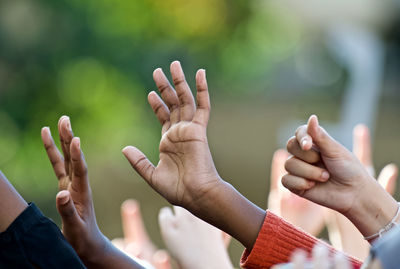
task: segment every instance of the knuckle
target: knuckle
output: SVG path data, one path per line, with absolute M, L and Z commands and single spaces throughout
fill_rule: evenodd
M 288 151 L 294 150 L 292 149 L 294 148 L 296 141 L 296 137 L 294 136 L 290 138 L 287 142 L 287 143 L 286 147 Z
M 161 94 L 163 94 L 164 91 L 168 89 L 169 89 L 169 85 L 167 84 L 162 84 L 158 86 L 158 89 Z
M 175 77 L 177 78 L 173 78 L 173 82 L 175 86 L 178 86 L 182 84 L 186 83 L 186 81 L 184 77 Z
M 294 164 L 296 160 L 294 156 L 290 156 L 285 162 L 284 167 L 286 171 L 288 171 L 292 170 L 293 164 Z

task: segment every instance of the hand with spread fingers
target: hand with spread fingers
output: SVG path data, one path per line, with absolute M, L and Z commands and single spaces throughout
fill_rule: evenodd
M 286 161 L 290 156 L 288 152 L 282 149 L 279 149 L 274 153 L 271 166 L 270 189 L 268 200 L 268 209 L 279 216 L 283 218 L 287 221 L 315 236 L 319 234 L 324 226 L 324 207 L 309 201 L 292 193 L 283 187 L 281 183 L 281 178 L 287 173 L 284 167 Z
M 56 205 L 59 213 L 62 219 L 62 230 L 65 237 L 75 250 L 86 266 L 92 268 L 143 268 L 114 247 L 108 239 L 104 237 L 97 225 L 89 182 L 88 178 L 87 167 L 80 145 L 80 139 L 73 134 L 69 117 L 64 116 L 59 119 L 58 127 L 63 156 L 60 153 L 55 144 L 48 127 L 44 127 L 41 132 L 42 138 L 47 154 L 52 165 L 56 176 L 58 178 L 59 192 L 56 198 Z
M 370 246 L 357 229 L 350 221 L 341 214 L 330 210 L 327 219 L 327 224 L 330 240 L 334 247 L 338 248 L 362 260 L 364 260 L 368 255 Z M 374 170 L 372 158 L 370 136 L 368 127 L 360 123 L 359 125 L 355 126 L 353 132 L 353 152 L 372 177 L 374 175 Z M 393 164 L 389 164 L 384 167 L 378 177 L 379 184 L 389 193 L 393 195 L 395 189 L 398 172 L 397 166 Z
M 124 238 L 118 238 L 111 241 L 115 246 L 129 255 L 146 261 L 152 264 L 157 269 L 170 269 L 171 267 L 169 255 L 165 250 L 158 250 L 151 240 L 147 232 L 141 215 L 139 203 L 136 200 L 128 199 L 121 204 L 121 209 L 122 225 L 124 234 Z
M 388 224 L 396 214 L 398 207 L 396 202 L 368 173 L 356 156 L 335 140 L 320 126 L 316 116 L 311 116 L 307 124 L 299 127 L 296 132 L 296 136 L 290 139 L 287 146 L 288 150 L 293 156 L 286 161 L 285 167 L 288 172 L 282 179 L 282 184 L 293 192 L 309 200 L 340 212 L 350 220 L 364 236 L 373 235 Z
M 214 165 L 208 144 L 206 132 L 210 110 L 210 103 L 205 71 L 201 69 L 197 71 L 196 77 L 197 97 L 197 106 L 179 62 L 176 61 L 171 64 L 170 69 L 175 89 L 171 86 L 162 69 L 156 69 L 152 75 L 162 98 L 152 91 L 148 96 L 148 101 L 162 126 L 162 135 L 159 147 L 159 162 L 155 167 L 141 151 L 134 147 L 130 146 L 124 148 L 123 153 L 137 173 L 156 191 L 174 205 L 182 206 L 198 217 L 228 233 L 240 241 L 244 246 L 251 249 L 257 237 L 258 232 L 265 217 L 265 212 L 250 202 L 239 193 L 229 184 L 221 179 Z M 254 219 L 249 223 L 247 219 Z
M 148 183 L 171 203 L 177 205 L 196 206 L 195 201 L 201 199 L 221 181 L 214 166 L 207 140 L 206 131 L 209 115 L 210 105 L 205 74 L 205 70 L 199 70 L 196 75 L 197 93 L 197 108 L 179 62 L 171 63 L 171 73 L 175 87 L 175 91 L 161 69 L 156 69 L 153 74 L 154 79 L 160 92 L 162 99 L 154 92 L 149 93 L 148 100 L 162 127 L 162 137 L 159 148 L 160 152 L 160 160 L 156 167 L 137 149 L 133 147 L 126 147 L 123 152 L 133 167 Z

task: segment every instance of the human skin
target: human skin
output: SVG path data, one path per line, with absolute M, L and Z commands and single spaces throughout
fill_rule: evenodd
M 289 152 L 294 155 L 286 161 L 285 167 L 288 172 L 282 179 L 282 184 L 293 192 L 311 201 L 329 208 L 341 213 L 351 221 L 364 236 L 369 236 L 376 233 L 391 221 L 397 210 L 398 206 L 396 202 L 367 171 L 356 157 L 342 145 L 336 141 L 319 125 L 317 117 L 312 115 L 307 124 L 299 127 L 296 132 L 296 136 L 289 139 L 287 147 Z
M 287 173 L 284 167 L 285 161 L 289 158 L 290 154 L 285 150 L 279 149 L 273 155 L 271 166 L 270 187 L 270 191 L 268 197 L 268 210 L 276 214 L 296 226 L 300 227 L 312 235 L 317 236 L 324 226 L 324 214 L 325 208 L 319 205 L 309 201 L 292 193 L 281 184 L 281 178 Z
M 161 209 L 159 215 L 159 223 L 163 239 L 170 252 L 177 261 L 181 269 L 201 269 L 206 267 L 210 269 L 233 269 L 226 247 L 223 232 L 191 214 L 190 212 L 183 208 L 174 206 L 173 209 L 166 207 Z
M 330 240 L 333 246 L 346 252 L 364 261 L 367 256 L 368 256 L 370 245 L 363 237 L 354 225 L 345 217 L 341 214 L 335 211 L 329 210 L 327 216 L 327 226 Z M 372 158 L 372 153 L 370 136 L 368 126 L 360 124 L 355 126 L 353 132 L 353 153 L 365 168 L 371 176 L 374 176 L 374 168 Z M 398 167 L 394 164 L 388 164 L 381 171 L 377 179 L 379 183 L 389 194 L 393 195 L 395 188 L 398 172 Z
M 16 190 L 10 183 L 0 170 L 0 232 L 4 232 L 11 224 L 28 206 L 26 202 Z
M 59 119 L 58 127 L 63 155 L 58 151 L 48 127 L 43 128 L 41 134 L 46 151 L 56 176 L 58 179 L 59 192 L 56 197 L 56 205 L 62 220 L 62 230 L 65 237 L 75 250 L 85 265 L 89 268 L 144 268 L 138 264 L 116 248 L 112 244 L 101 232 L 98 227 L 96 220 L 91 191 L 89 183 L 87 166 L 81 149 L 80 138 L 74 137 L 69 117 L 64 116 Z
M 167 251 L 157 249 L 151 240 L 148 234 L 142 218 L 139 202 L 133 199 L 128 199 L 123 202 L 121 206 L 121 215 L 124 237 L 113 239 L 112 242 L 116 247 L 129 255 L 146 261 L 152 264 L 157 269 L 170 269 L 171 267 L 169 255 Z
M 154 166 L 140 150 L 132 146 L 124 147 L 123 153 L 137 173 L 156 191 L 172 204 L 184 207 L 198 217 L 228 233 L 242 243 L 248 250 L 252 249 L 265 217 L 265 212 L 256 206 L 244 197 L 220 177 L 214 165 L 207 141 L 206 130 L 209 117 L 210 105 L 208 90 L 204 70 L 199 70 L 196 75 L 197 99 L 197 107 L 180 65 L 177 61 L 171 64 L 171 73 L 175 89 L 170 84 L 161 69 L 156 69 L 152 74 L 161 95 L 161 99 L 154 91 L 149 94 L 148 100 L 162 127 L 162 135 L 159 147 L 159 163 Z M 396 204 L 392 198 L 386 198 L 385 202 L 394 202 L 394 206 L 384 212 L 378 220 L 363 222 L 362 214 L 369 209 L 380 210 L 365 204 L 365 200 L 354 199 L 363 188 L 374 189 L 376 185 L 371 181 L 365 181 L 363 185 L 357 186 L 343 184 L 336 188 L 330 188 L 329 191 L 335 191 L 335 195 L 345 200 L 329 199 L 324 201 L 321 195 L 326 194 L 326 189 L 318 187 L 309 195 L 303 196 L 317 202 L 346 214 L 360 230 L 366 233 L 375 232 L 381 228 L 381 224 L 392 217 L 396 209 Z M 363 167 L 359 166 L 357 171 L 364 179 L 368 176 Z M 319 153 L 306 153 L 306 158 L 319 158 Z M 314 181 L 304 181 L 309 189 L 316 185 Z M 317 178 L 325 183 L 329 178 L 329 172 L 324 178 Z M 378 201 L 373 201 L 377 206 L 382 204 Z M 319 168 L 319 177 L 322 171 L 328 172 Z M 293 191 L 297 186 L 289 186 Z
M 162 136 L 159 147 L 160 153 L 160 160 L 157 166 L 153 165 L 141 151 L 132 146 L 124 148 L 123 152 L 134 169 L 145 179 L 147 183 L 172 204 L 184 207 L 198 217 L 226 232 L 242 243 L 246 248 L 251 249 L 256 239 L 265 217 L 265 212 L 246 199 L 229 184 L 221 179 L 214 165 L 207 141 L 206 131 L 210 109 L 210 103 L 207 84 L 204 70 L 199 70 L 196 75 L 197 97 L 197 107 L 179 62 L 175 61 L 171 65 L 171 73 L 175 89 L 172 87 L 161 69 L 156 69 L 152 74 L 161 95 L 162 99 L 154 92 L 149 93 L 148 100 L 162 127 Z

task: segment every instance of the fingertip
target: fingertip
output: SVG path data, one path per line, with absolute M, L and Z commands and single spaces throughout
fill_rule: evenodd
M 81 141 L 80 143 L 80 138 L 78 137 L 73 137 L 71 142 L 71 146 L 76 147 L 74 148 L 80 149 Z
M 164 221 L 171 220 L 174 216 L 174 214 L 171 208 L 169 207 L 164 207 L 160 209 L 158 217 L 159 221 L 159 223 L 164 223 Z
M 69 118 L 67 115 L 62 115 L 59 120 L 58 123 L 59 124 L 61 124 L 64 119 Z
M 181 64 L 180 61 L 176 60 L 172 62 L 170 66 L 171 70 L 174 68 L 181 68 Z
M 61 205 L 65 205 L 69 202 L 70 198 L 70 194 L 69 191 L 65 190 L 63 190 L 59 192 L 56 197 L 57 204 L 63 206 Z
M 136 149 L 132 146 L 127 146 L 122 149 L 122 153 L 127 157 L 131 152 L 135 150 Z
M 196 74 L 196 78 L 198 79 L 207 77 L 206 76 L 206 72 L 205 69 L 199 69 Z
M 156 78 L 158 75 L 163 74 L 162 68 L 156 68 L 153 72 L 153 78 Z
M 168 252 L 165 250 L 157 250 L 154 254 L 152 260 L 153 258 L 153 263 L 154 263 L 158 266 L 165 266 L 169 265 L 170 258 Z M 165 267 L 163 268 L 167 268 L 169 267 Z
M 387 165 L 388 168 L 388 170 L 389 168 L 392 173 L 397 175 L 399 171 L 399 169 L 397 165 L 393 163 L 391 163 Z
M 286 150 L 282 149 L 279 149 L 275 151 L 273 155 L 273 159 L 283 161 L 281 160 L 285 161 L 288 158 L 289 154 Z
M 329 180 L 330 176 L 329 172 L 327 171 L 322 171 L 321 175 L 321 179 L 325 182 L 325 181 Z
M 138 201 L 137 201 L 133 199 L 128 199 L 124 201 L 121 206 L 122 213 L 125 214 L 132 215 L 137 214 L 137 213 L 140 209 L 139 210 L 140 205 L 139 205 Z
M 315 114 L 313 114 L 309 117 L 308 124 L 312 124 L 317 126 L 319 125 L 318 118 Z
M 354 133 L 361 135 L 364 135 L 369 133 L 369 129 L 367 125 L 362 123 L 358 124 L 354 127 Z
M 42 127 L 41 131 L 42 135 L 44 133 L 50 133 L 50 128 L 47 126 L 43 127 Z

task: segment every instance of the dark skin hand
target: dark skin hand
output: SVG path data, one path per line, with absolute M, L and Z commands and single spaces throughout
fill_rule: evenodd
M 251 249 L 257 237 L 265 216 L 265 212 L 253 204 L 236 191 L 233 187 L 221 179 L 216 169 L 209 149 L 206 131 L 210 110 L 210 103 L 207 83 L 204 69 L 199 70 L 196 75 L 197 99 L 197 105 L 186 81 L 180 63 L 176 61 L 171 64 L 171 73 L 175 88 L 173 88 L 161 69 L 156 69 L 152 75 L 161 95 L 161 99 L 154 91 L 149 94 L 148 101 L 162 126 L 162 136 L 159 147 L 160 154 L 158 163 L 155 167 L 140 150 L 131 146 L 124 148 L 123 152 L 133 167 L 144 180 L 156 191 L 172 204 L 184 207 L 200 218 L 228 233 L 241 242 L 246 248 Z
M 64 116 L 59 119 L 58 127 L 63 154 L 62 156 L 55 144 L 48 127 L 44 127 L 41 133 L 43 142 L 48 156 L 58 181 L 59 189 L 56 199 L 57 208 L 62 219 L 62 230 L 65 237 L 75 250 L 85 265 L 89 268 L 143 268 L 134 261 L 113 246 L 109 240 L 102 234 L 97 225 L 93 203 L 91 189 L 89 183 L 87 166 L 80 145 L 80 139 L 73 134 L 69 117 Z

